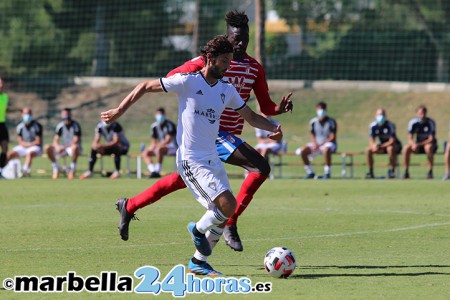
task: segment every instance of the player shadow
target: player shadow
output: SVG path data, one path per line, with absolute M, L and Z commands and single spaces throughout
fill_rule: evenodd
M 303 270 L 315 270 L 319 269 L 326 270 L 375 270 L 398 269 L 425 268 L 442 268 L 440 269 L 450 268 L 450 265 L 412 265 L 400 266 L 396 265 L 388 266 L 371 266 L 359 265 L 339 266 L 334 265 L 330 266 L 303 266 L 299 268 L 298 272 L 290 276 L 290 278 L 297 279 L 315 279 L 335 277 L 410 277 L 425 276 L 442 275 L 446 275 L 450 276 L 450 272 L 435 271 L 419 272 L 395 272 L 385 273 L 387 272 L 379 273 L 333 273 L 311 274 L 305 274 Z

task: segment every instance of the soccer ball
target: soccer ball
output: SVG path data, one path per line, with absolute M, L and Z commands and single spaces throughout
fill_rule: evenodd
M 275 247 L 270 250 L 266 253 L 264 260 L 264 269 L 268 272 L 270 276 L 278 278 L 287 278 L 292 274 L 296 267 L 296 263 L 295 258 L 292 252 L 288 249 L 284 247 Z

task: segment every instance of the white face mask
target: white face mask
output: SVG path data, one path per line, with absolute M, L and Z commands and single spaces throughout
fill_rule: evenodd
M 164 122 L 165 120 L 165 116 L 161 114 L 157 114 L 156 116 L 155 114 L 155 118 L 156 122 L 160 123 L 160 124 Z
M 316 111 L 317 117 L 322 118 L 320 117 L 325 117 L 326 115 L 326 110 L 322 109 L 320 109 Z
M 24 116 L 23 114 L 23 118 L 22 116 L 24 122 L 27 123 L 28 123 L 32 120 L 32 116 L 29 114 L 25 114 Z
M 385 120 L 386 120 L 384 115 L 377 115 L 376 118 L 376 122 L 379 124 L 381 124 L 385 122 Z

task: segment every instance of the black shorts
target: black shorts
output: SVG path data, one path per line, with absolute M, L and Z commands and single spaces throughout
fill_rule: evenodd
M 8 143 L 9 141 L 9 133 L 5 123 L 0 123 L 0 141 L 5 141 L 5 139 Z
M 423 146 L 419 146 L 421 147 L 418 147 L 415 153 L 421 154 L 425 154 L 425 147 Z M 438 147 L 438 146 L 437 142 L 433 142 L 433 147 L 432 147 L 433 149 L 432 150 L 434 155 L 437 151 Z
M 400 154 L 402 150 L 402 145 L 400 141 L 396 141 L 395 140 L 394 145 L 396 148 L 396 154 Z M 381 148 L 383 149 L 380 149 L 381 154 L 387 154 L 387 149 L 385 148 Z
M 104 154 L 107 155 L 112 155 L 110 154 L 119 155 L 125 155 L 127 154 L 129 149 L 128 147 L 120 146 L 112 146 L 114 147 L 109 147 L 104 149 Z

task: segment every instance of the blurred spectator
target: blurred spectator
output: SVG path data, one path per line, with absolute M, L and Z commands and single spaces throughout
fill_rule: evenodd
M 68 179 L 73 179 L 75 175 L 76 165 L 78 156 L 81 154 L 81 128 L 78 122 L 72 119 L 71 108 L 64 108 L 61 113 L 62 122 L 58 123 L 55 130 L 55 134 L 52 145 L 46 145 L 45 150 L 52 163 L 53 171 L 52 179 L 57 179 L 59 176 L 59 167 L 57 159 L 68 156 L 72 158 L 72 160 L 67 175 Z
M 403 178 L 406 179 L 410 178 L 409 169 L 411 153 L 420 154 L 426 154 L 428 161 L 428 170 L 427 179 L 433 179 L 433 172 L 434 154 L 436 153 L 438 146 L 437 141 L 435 137 L 436 133 L 436 126 L 434 120 L 427 117 L 427 109 L 424 105 L 417 107 L 416 113 L 416 117 L 409 122 L 408 130 L 409 134 L 408 139 L 408 143 L 405 147 L 403 153 L 404 157 L 405 171 Z M 414 139 L 414 134 L 415 136 L 415 142 Z
M 40 123 L 32 119 L 32 112 L 30 108 L 26 107 L 22 109 L 22 121 L 17 127 L 17 135 L 18 145 L 14 147 L 12 151 L 8 153 L 7 157 L 7 161 L 17 158 L 21 157 L 25 157 L 25 161 L 23 167 L 23 176 L 30 176 L 30 170 L 33 158 L 42 155 L 42 138 L 43 132 L 42 127 Z
M 8 95 L 4 91 L 4 84 L 2 79 L 0 77 L 0 145 L 1 149 L 0 158 L 0 179 L 3 178 L 2 174 L 2 170 L 6 165 L 9 139 L 9 135 L 8 130 L 6 126 L 6 116 L 8 105 Z
M 255 132 L 258 144 L 254 147 L 263 157 L 267 159 L 267 155 L 271 153 L 277 154 L 281 149 L 282 147 L 282 142 L 277 142 L 272 139 L 266 137 L 271 134 L 273 133 L 257 128 L 255 128 Z M 275 125 L 279 125 L 280 123 L 274 119 L 265 115 L 261 112 L 259 112 L 262 116 L 266 117 L 271 123 Z
M 389 156 L 390 166 L 388 170 L 388 178 L 395 178 L 395 169 L 397 162 L 397 155 L 401 153 L 402 146 L 401 143 L 396 136 L 396 129 L 395 124 L 386 119 L 386 111 L 380 107 L 376 112 L 375 117 L 376 120 L 370 124 L 370 138 L 369 145 L 365 151 L 366 155 L 367 163 L 369 167 L 369 171 L 366 175 L 366 178 L 374 178 L 374 174 L 373 170 L 374 160 L 373 158 L 374 154 L 388 154 Z M 379 143 L 375 142 L 377 137 L 379 139 Z
M 156 178 L 160 177 L 161 167 L 165 155 L 175 155 L 177 150 L 176 137 L 176 125 L 165 117 L 165 108 L 159 108 L 155 113 L 155 118 L 156 122 L 151 125 L 151 141 L 150 146 L 143 151 L 142 155 L 150 173 L 150 178 Z M 156 156 L 156 163 L 153 162 L 153 156 Z
M 324 102 L 319 102 L 316 106 L 316 113 L 317 117 L 313 118 L 310 122 L 310 134 L 311 141 L 306 147 L 296 149 L 296 154 L 301 156 L 305 166 L 306 174 L 305 179 L 310 179 L 314 178 L 319 179 L 329 179 L 331 171 L 331 154 L 337 151 L 336 135 L 337 131 L 337 125 L 334 119 L 328 116 L 327 115 L 327 104 Z M 324 175 L 315 177 L 310 161 L 314 158 L 312 157 L 323 154 L 325 163 L 324 166 Z
M 444 174 L 443 180 L 447 180 L 449 179 L 450 165 L 450 127 L 449 129 L 449 136 L 446 145 L 444 154 L 445 164 L 445 176 Z
M 97 154 L 104 155 L 109 155 L 114 154 L 115 171 L 108 177 L 111 179 L 115 179 L 120 177 L 120 170 L 121 156 L 127 154 L 129 149 L 129 143 L 124 134 L 124 131 L 122 127 L 118 122 L 113 122 L 107 125 L 105 122 L 101 122 L 96 125 L 95 136 L 92 145 L 91 153 L 89 163 L 89 169 L 78 178 L 83 179 L 89 178 L 93 176 L 93 171 L 97 158 Z M 104 138 L 106 143 L 100 143 L 102 135 Z

